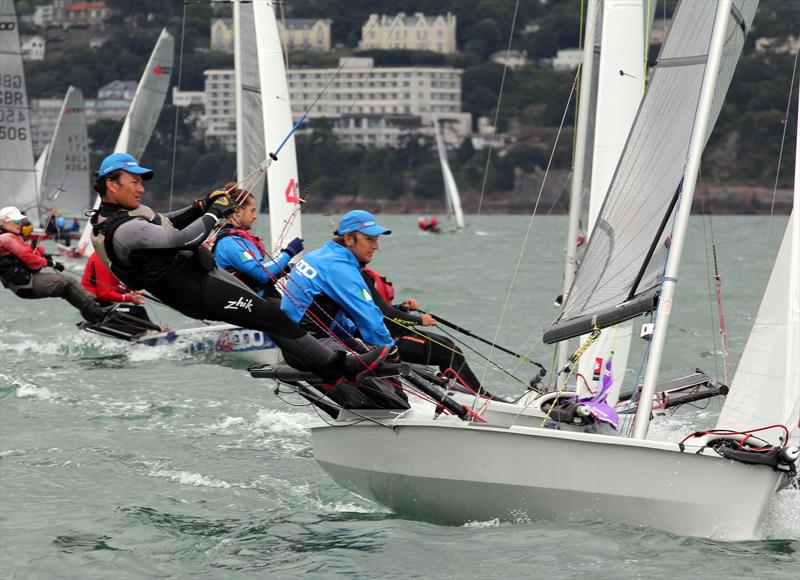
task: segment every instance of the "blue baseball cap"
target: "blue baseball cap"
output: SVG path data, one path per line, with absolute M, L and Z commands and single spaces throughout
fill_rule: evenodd
M 116 170 L 123 170 L 129 173 L 139 175 L 145 180 L 153 179 L 153 170 L 140 166 L 135 158 L 129 154 L 125 153 L 115 153 L 106 157 L 101 163 L 98 172 L 98 176 L 102 177 Z
M 380 225 L 376 221 L 375 217 L 369 212 L 362 210 L 355 210 L 349 212 L 342 217 L 339 223 L 338 228 L 334 233 L 339 236 L 358 231 L 370 236 L 377 236 L 385 234 L 391 234 L 391 230 Z

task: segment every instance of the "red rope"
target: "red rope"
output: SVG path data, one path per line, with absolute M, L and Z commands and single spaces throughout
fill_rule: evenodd
M 680 443 L 685 443 L 688 439 L 708 435 L 741 435 L 745 437 L 739 442 L 739 449 L 743 448 L 747 440 L 751 438 L 756 433 L 767 430 L 776 429 L 781 429 L 784 434 L 783 442 L 788 442 L 789 438 L 788 428 L 781 424 L 776 424 L 754 429 L 741 431 L 725 430 L 710 430 L 695 432 L 685 437 Z M 765 451 L 774 447 L 769 445 L 765 447 L 753 447 L 753 451 Z

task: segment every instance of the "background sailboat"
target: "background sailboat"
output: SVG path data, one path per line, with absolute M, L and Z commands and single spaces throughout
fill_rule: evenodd
M 271 4 L 262 4 L 263 13 L 259 15 L 255 4 L 234 2 L 234 31 L 237 119 L 237 172 L 240 186 L 253 192 L 259 207 L 264 207 L 262 202 L 265 180 L 269 190 L 269 205 L 271 246 L 276 254 L 289 240 L 301 235 L 300 212 L 296 158 L 293 141 L 286 144 L 278 161 L 271 165 L 265 179 L 262 171 L 257 169 L 267 158 L 267 144 L 274 148 L 289 131 L 292 125 L 283 55 L 279 40 L 277 24 Z M 139 337 L 136 342 L 153 346 L 178 341 L 186 342 L 190 348 L 197 350 L 209 350 L 258 363 L 276 363 L 280 358 L 280 350 L 264 333 L 227 324 L 218 325 L 180 329 Z M 262 98 L 261 86 L 271 87 L 266 98 Z M 278 132 L 283 128 L 287 128 L 283 136 Z
M 0 22 L 2 29 L 0 36 L 0 68 L 4 81 L 3 92 L 5 96 L 3 106 L 0 110 L 0 208 L 11 205 L 16 206 L 26 214 L 34 225 L 39 225 L 41 221 L 38 203 L 38 193 L 31 137 L 30 116 L 15 8 L 13 0 L 0 0 Z
M 67 218 L 83 217 L 85 211 L 92 203 L 89 162 L 87 128 L 83 95 L 81 89 L 71 86 L 67 90 L 57 122 L 53 137 L 37 162 L 37 171 L 40 163 L 42 167 L 39 187 L 41 204 L 45 208 L 57 209 L 61 215 Z
M 434 131 L 437 149 L 441 167 L 445 191 L 445 197 L 448 216 L 452 225 L 452 229 L 459 231 L 464 229 L 465 225 L 460 196 L 457 185 L 449 165 L 447 158 L 447 154 L 439 119 L 434 118 Z

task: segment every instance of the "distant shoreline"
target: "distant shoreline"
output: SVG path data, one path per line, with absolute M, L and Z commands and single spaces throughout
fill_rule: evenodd
M 773 192 L 771 188 L 743 186 L 708 186 L 697 189 L 692 210 L 693 214 L 709 213 L 715 215 L 790 215 L 792 207 L 793 191 L 788 189 L 776 190 L 773 203 Z M 362 196 L 335 196 L 331 198 L 317 200 L 310 196 L 303 210 L 313 214 L 342 213 L 356 207 L 375 213 L 425 215 L 434 214 L 439 215 L 447 213 L 444 200 L 406 196 L 396 199 L 384 199 Z M 481 214 L 530 215 L 535 201 L 535 195 L 516 194 L 486 197 L 481 205 Z M 541 215 L 563 215 L 568 213 L 564 194 L 557 198 L 542 195 L 537 212 Z M 462 200 L 464 213 L 473 214 L 478 213 L 478 197 L 466 195 Z

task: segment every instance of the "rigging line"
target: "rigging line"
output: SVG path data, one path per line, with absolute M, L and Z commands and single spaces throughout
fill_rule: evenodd
M 712 332 L 713 357 L 715 366 L 715 376 L 719 381 L 719 367 L 716 355 L 716 351 L 717 347 L 715 334 L 713 330 L 715 320 L 714 319 L 712 296 L 711 277 L 711 265 L 709 259 L 709 246 L 708 233 L 706 223 L 706 218 L 707 214 L 705 204 L 705 200 L 707 193 L 707 186 L 703 190 L 703 195 L 699 196 L 701 205 L 705 251 L 706 268 L 707 272 L 706 280 L 707 284 L 707 293 L 709 312 L 709 320 Z M 716 254 L 714 250 L 714 261 L 716 267 Z M 710 215 L 708 215 L 708 220 L 710 225 Z
M 503 69 L 493 124 L 496 133 L 497 126 L 506 77 L 508 69 L 509 56 L 513 39 L 519 4 L 519 0 L 516 0 L 506 52 L 505 62 Z M 476 226 L 481 214 L 482 204 L 484 196 L 493 149 L 493 141 L 490 139 L 486 160 L 482 182 L 476 219 Z
M 458 343 L 474 353 L 482 359 L 489 362 L 494 368 L 490 369 L 495 372 L 504 373 L 521 384 L 528 385 L 526 383 L 505 369 L 496 362 L 490 359 L 463 341 L 460 340 L 443 328 L 437 326 L 437 330 L 448 336 L 456 343 Z M 404 327 L 404 331 L 413 333 L 438 346 L 447 351 L 457 354 L 461 354 L 464 358 L 466 362 L 478 362 L 473 358 L 469 358 L 462 352 L 460 353 L 454 348 L 432 337 L 436 335 L 423 332 L 414 326 Z M 383 319 L 393 321 L 393 319 L 385 315 Z M 426 365 L 430 367 L 435 365 Z
M 526 233 L 522 241 L 521 248 L 514 269 L 511 282 L 504 302 L 502 311 L 497 326 L 493 343 L 497 341 L 509 303 L 514 284 L 518 274 L 528 241 L 530 237 L 536 214 L 553 160 L 555 156 L 558 144 L 574 94 L 576 90 L 576 83 L 573 81 L 569 95 L 548 161 L 542 181 L 533 209 Z M 488 367 L 484 367 L 484 375 L 481 380 L 483 383 Z M 491 357 L 493 348 L 490 350 L 489 357 Z M 579 74 L 580 70 L 575 73 Z
M 175 117 L 173 131 L 173 142 L 171 166 L 169 201 L 169 210 L 172 211 L 173 207 L 173 201 L 175 172 L 177 145 L 177 137 L 181 105 L 175 105 Z M 181 86 L 183 57 L 184 51 L 185 27 L 187 12 L 187 3 L 184 3 L 182 12 L 181 31 L 181 38 L 178 69 L 178 75 L 176 85 L 179 91 Z
M 453 341 L 458 343 L 489 363 L 495 367 L 494 372 L 503 373 L 513 380 L 527 387 L 527 383 L 497 363 L 497 362 L 490 359 L 468 344 L 464 341 L 459 339 L 453 334 L 442 328 L 440 331 L 452 339 Z
M 787 100 L 787 104 L 786 111 L 782 120 L 783 128 L 780 148 L 773 190 L 769 216 L 773 217 L 775 203 L 780 174 L 786 135 L 789 124 L 791 105 L 798 61 L 798 55 L 800 55 L 800 47 L 795 52 L 795 56 L 789 90 L 789 96 Z M 770 219 L 770 224 L 769 228 L 770 234 L 772 228 Z M 767 237 L 771 239 L 771 234 Z

